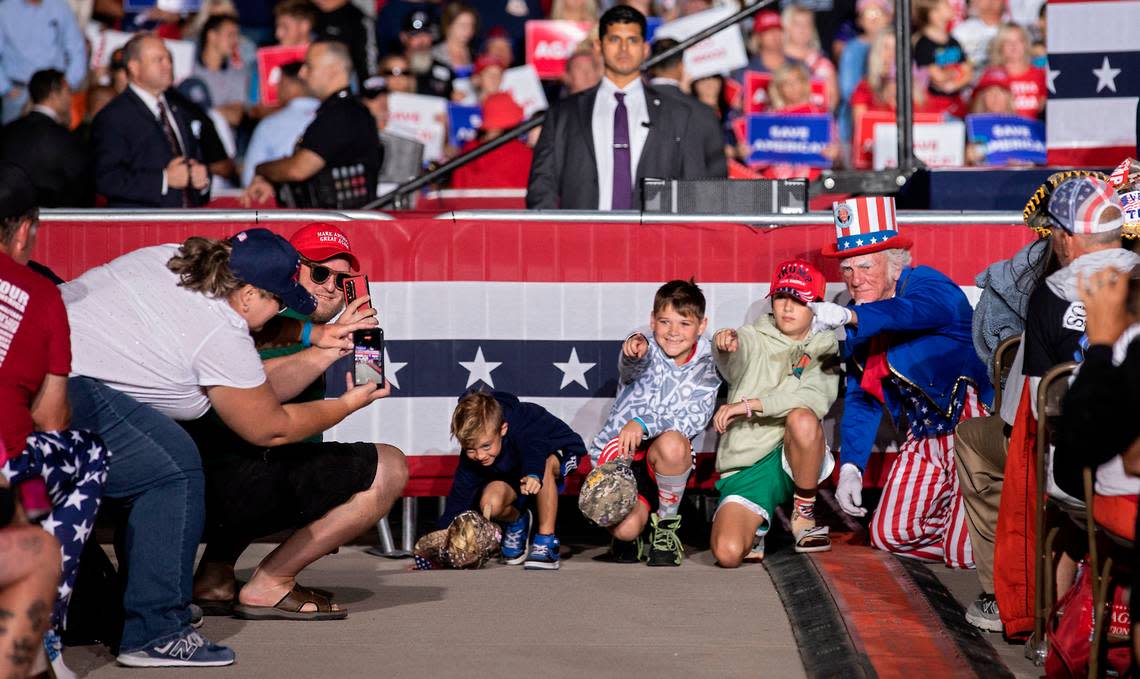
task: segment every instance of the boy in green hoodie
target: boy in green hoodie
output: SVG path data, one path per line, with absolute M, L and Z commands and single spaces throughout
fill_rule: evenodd
M 813 516 L 817 483 L 830 475 L 835 463 L 826 443 L 821 420 L 838 396 L 839 352 L 835 333 L 813 327 L 814 316 L 807 303 L 824 299 L 826 281 L 819 269 L 799 259 L 780 263 L 771 287 L 772 312 L 739 329 L 721 329 L 714 336 L 714 356 L 718 370 L 730 386 L 728 402 L 719 408 L 712 422 L 721 435 L 717 453 L 717 469 L 721 476 L 716 485 L 721 497 L 712 525 L 711 547 L 718 564 L 729 569 L 748 559 L 763 559 L 763 539 L 768 530 L 776 506 L 793 499 L 792 529 L 798 553 L 830 550 L 828 528 L 817 525 Z

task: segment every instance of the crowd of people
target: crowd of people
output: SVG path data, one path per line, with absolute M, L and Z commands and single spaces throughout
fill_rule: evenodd
M 187 207 L 207 203 L 213 190 L 243 191 L 244 203 L 261 205 L 271 197 L 289 206 L 358 207 L 372 200 L 380 178 L 404 182 L 410 173 L 399 149 L 412 133 L 392 123 L 388 101 L 392 93 L 418 94 L 481 108 L 474 139 L 448 139 L 435 163 L 448 159 L 519 124 L 529 111 L 505 86 L 504 71 L 526 63 L 525 32 L 527 21 L 550 19 L 593 25 L 588 37 L 567 56 L 562 78 L 543 81 L 542 88 L 551 107 L 600 85 L 606 68 L 599 21 L 609 2 L 512 0 L 503 7 L 489 1 L 325 0 L 209 0 L 185 13 L 163 9 L 127 9 L 116 0 L 6 0 L 0 4 L 0 100 L 5 127 L 0 133 L 0 157 L 24 166 L 40 191 L 42 207 L 120 206 Z M 835 167 L 870 167 L 870 139 L 859 127 L 866 113 L 894 115 L 896 78 L 894 12 L 892 0 L 860 0 L 856 2 L 782 3 L 738 25 L 750 58 L 744 69 L 692 79 L 677 58 L 647 74 L 647 84 L 665 85 L 694 109 L 694 129 L 707 138 L 708 170 L 718 177 L 727 162 L 738 177 L 818 176 L 819 168 L 754 160 L 744 120 L 755 111 L 828 117 L 833 128 L 821 155 Z M 951 120 L 978 112 L 1042 119 L 1045 105 L 1044 2 L 919 0 L 914 3 L 914 108 L 929 120 Z M 538 132 L 491 154 L 499 161 L 459 169 L 446 181 L 457 187 L 523 187 Z M 658 53 L 676 42 L 651 36 L 658 26 L 714 7 L 712 0 L 662 2 L 618 1 L 650 22 L 642 37 Z M 302 49 L 313 46 L 305 58 L 279 65 L 268 79 L 257 77 L 257 50 L 264 46 Z M 357 147 L 338 148 L 309 125 L 326 119 Z M 193 46 L 193 63 L 175 68 L 169 41 Z M 134 37 L 112 51 L 106 33 Z M 976 144 L 967 155 L 974 162 L 986 161 Z M 271 162 L 291 157 L 297 162 L 270 167 Z M 275 87 L 272 106 L 261 90 Z M 748 83 L 753 75 L 762 83 L 754 93 Z M 362 140 L 380 135 L 378 146 Z
M 1020 471 L 1033 466 L 1037 387 L 1051 367 L 1081 361 L 1049 454 L 1051 495 L 1073 505 L 1082 503 L 1081 469 L 1092 469 L 1098 495 L 1140 497 L 1135 431 L 1126 424 L 1133 385 L 1138 233 L 1121 206 L 1140 192 L 1140 164 L 1129 159 L 1113 175 L 1073 170 L 1052 176 L 1031 198 L 1024 216 L 1039 238 L 980 274 L 977 308 L 945 273 L 913 262 L 913 241 L 898 224 L 890 197 L 860 197 L 834 203 L 835 239 L 821 244 L 817 256 L 836 260 L 848 296 L 829 301 L 823 271 L 804 258 L 782 262 L 771 275 L 770 311 L 743 327 L 710 329 L 703 292 L 694 280 L 672 280 L 656 290 L 647 326 L 625 336 L 620 348 L 617 395 L 604 423 L 589 442 L 539 405 L 477 388 L 460 396 L 450 426 L 461 456 L 432 549 L 417 550 L 417 568 L 479 564 L 493 553 L 528 569 L 559 570 L 558 494 L 584 457 L 592 463 L 579 495 L 582 515 L 610 533 L 613 562 L 682 566 L 679 508 L 696 461 L 693 440 L 710 426 L 720 434 L 716 457 L 718 503 L 709 542 L 717 564 L 728 569 L 762 559 L 778 506 L 788 505 L 796 552 L 830 550 L 830 528 L 816 519 L 818 486 L 834 478 L 837 507 L 853 517 L 868 517 L 862 491 L 883 415 L 889 415 L 902 439 L 867 528 L 872 546 L 907 558 L 977 570 L 982 592 L 965 615 L 978 628 L 1020 636 L 1034 613 L 1024 597 L 1035 567 L 1024 526 L 1036 495 Z M 336 620 L 349 614 L 327 594 L 297 583 L 302 570 L 367 530 L 390 509 L 409 478 L 404 454 L 389 444 L 324 442 L 320 433 L 390 393 L 387 384 L 354 385 L 351 373 L 341 397 L 324 399 L 326 372 L 353 349 L 352 333 L 378 325 L 366 295 L 347 303 L 342 288 L 361 264 L 343 231 L 314 222 L 285 238 L 258 227 L 219 241 L 203 238 L 134 250 L 65 283 L 30 258 L 40 226 L 30 177 L 14 163 L 0 163 L 0 335 L 0 396 L 5 406 L 0 493 L 0 613 L 27 612 L 0 640 L 0 667 L 21 676 L 51 664 L 56 676 L 68 676 L 61 652 L 69 601 L 97 516 L 114 524 L 123 588 L 114 634 L 103 637 L 126 667 L 215 666 L 233 663 L 235 654 L 196 631 L 206 615 L 230 615 L 249 620 Z M 259 563 L 247 583 L 235 581 L 234 565 L 252 541 L 284 531 L 292 533 Z M 1022 337 L 998 403 L 988 368 L 1001 341 Z M 1057 549 L 1057 592 L 1072 589 L 1083 554 L 1076 539 Z M 845 382 L 838 438 L 830 446 L 821 423 L 838 399 Z M 483 541 L 485 552 L 470 559 L 447 541 L 466 532 L 465 550 Z M 639 36 L 636 22 L 618 28 L 627 45 Z M 1115 518 L 1134 534 L 1131 515 Z M 729 398 L 717 406 L 723 382 Z

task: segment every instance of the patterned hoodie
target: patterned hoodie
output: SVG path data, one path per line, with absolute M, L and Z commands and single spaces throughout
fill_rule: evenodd
M 662 351 L 648 327 L 630 334 L 642 334 L 648 341 L 648 350 L 641 360 L 627 359 L 622 353 L 619 357 L 619 382 L 617 396 L 604 426 L 590 445 L 591 460 L 595 462 L 605 445 L 619 434 L 622 427 L 635 417 L 640 417 L 645 423 L 650 439 L 667 431 L 678 431 L 691 440 L 706 428 L 713 414 L 720 382 L 712 356 L 710 340 L 705 335 L 698 338 L 695 352 L 688 362 L 679 366 Z

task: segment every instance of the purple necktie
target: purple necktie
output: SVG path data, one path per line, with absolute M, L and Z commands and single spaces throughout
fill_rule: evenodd
M 627 210 L 631 208 L 632 187 L 631 170 L 630 140 L 627 108 L 624 103 L 625 93 L 616 91 L 617 104 L 614 115 L 613 140 L 612 210 Z

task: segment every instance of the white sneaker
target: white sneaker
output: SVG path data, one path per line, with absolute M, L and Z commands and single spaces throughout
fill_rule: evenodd
M 1001 621 L 995 595 L 982 593 L 968 608 L 965 614 L 967 622 L 979 629 L 989 632 L 995 632 L 999 633 L 1003 631 L 1003 625 Z

